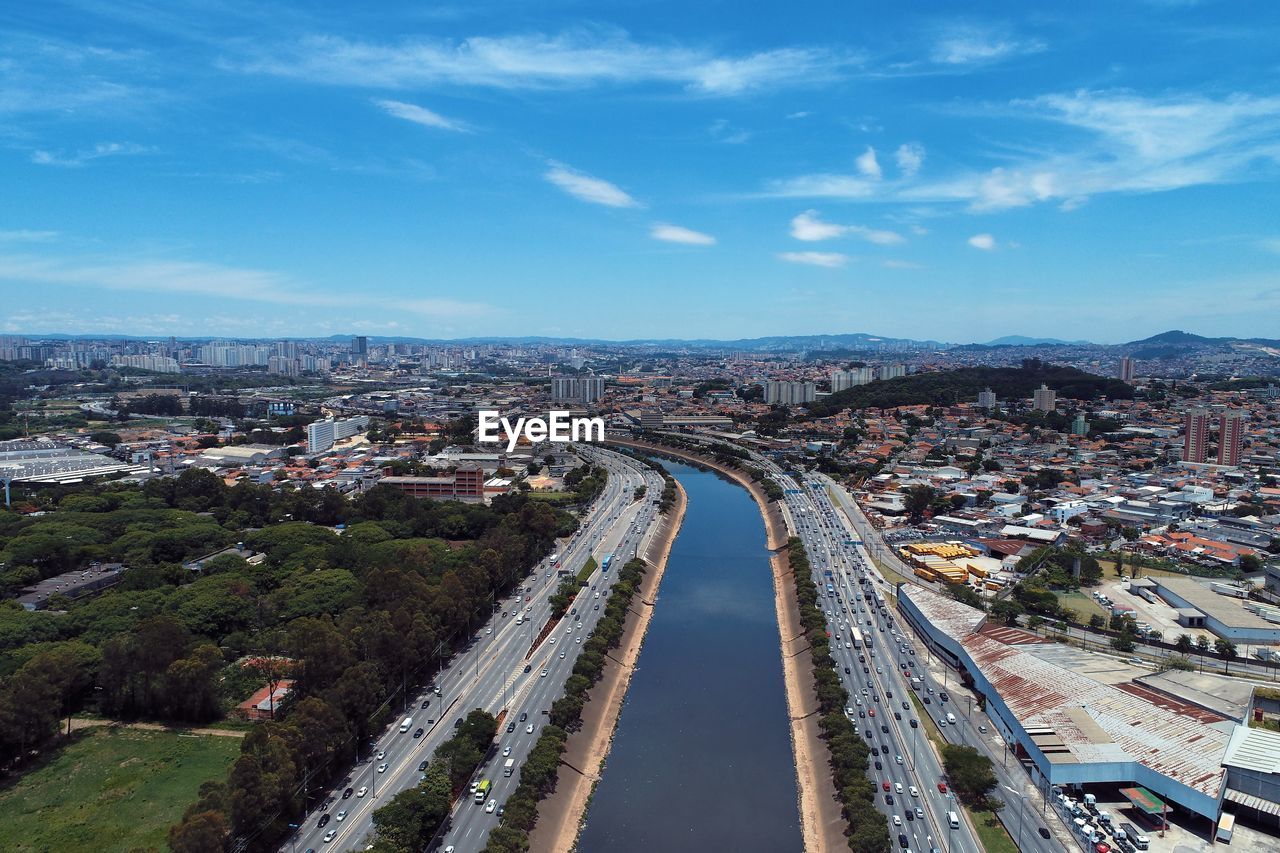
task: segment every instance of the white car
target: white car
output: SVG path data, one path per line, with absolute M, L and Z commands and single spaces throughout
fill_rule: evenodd
M 909 792 L 912 797 L 919 797 L 919 790 L 914 786 L 909 787 Z
M 542 669 L 540 673 L 540 677 L 546 678 L 548 674 L 548 670 L 544 668 L 545 669 Z
M 512 751 L 512 747 L 508 746 L 503 749 L 502 754 L 503 757 L 509 757 Z
M 531 723 L 526 726 L 526 734 L 533 734 L 534 730 L 534 725 Z
M 497 805 L 496 800 L 490 799 L 487 803 L 485 807 L 485 813 L 493 813 L 496 809 Z
M 379 764 L 377 768 L 377 773 L 383 773 L 387 771 L 388 765 L 385 761 L 384 763 Z
M 582 638 L 581 637 L 577 637 L 576 639 L 575 637 L 575 643 L 580 644 L 581 644 L 582 640 Z
M 902 821 L 899 815 L 893 815 L 893 824 L 896 828 L 902 826 Z
M 356 798 L 363 798 L 367 794 L 368 790 L 367 786 L 361 786 L 356 792 Z
M 554 645 L 556 641 L 556 637 L 550 637 L 548 643 L 549 641 L 549 645 Z
M 559 655 L 560 660 L 561 659 L 565 659 L 565 652 L 562 651 Z
M 385 751 L 378 751 L 376 755 L 376 759 L 380 761 L 385 758 Z
M 338 823 L 344 821 L 347 815 L 347 811 L 343 810 L 338 812 L 335 817 L 335 819 Z
M 331 828 L 325 835 L 323 839 L 324 843 L 331 843 L 336 836 L 337 831 Z

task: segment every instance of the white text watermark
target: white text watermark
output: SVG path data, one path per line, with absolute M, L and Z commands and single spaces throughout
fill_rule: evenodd
M 500 443 L 505 439 L 508 453 L 513 452 L 522 436 L 532 444 L 547 441 L 558 443 L 603 441 L 605 430 L 604 418 L 598 417 L 571 417 L 569 411 L 557 410 L 550 411 L 547 418 L 535 417 L 518 417 L 514 422 L 493 410 L 480 410 L 479 415 L 478 440 L 482 443 Z

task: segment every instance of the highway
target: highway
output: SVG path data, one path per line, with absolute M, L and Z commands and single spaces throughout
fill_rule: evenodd
M 923 669 L 904 635 L 899 637 L 891 611 L 876 604 L 876 595 L 883 597 L 884 587 L 860 543 L 831 504 L 827 494 L 814 478 L 800 484 L 767 459 L 757 459 L 784 489 L 784 504 L 790 527 L 806 546 L 831 635 L 831 650 L 852 703 L 845 711 L 873 751 L 869 776 L 877 784 L 876 806 L 886 818 L 894 848 L 918 851 L 940 850 L 946 853 L 982 853 L 983 849 L 965 820 L 953 829 L 948 818 L 952 811 L 960 812 L 949 794 L 938 789 L 943 773 L 921 730 L 903 672 Z M 854 648 L 854 627 L 858 628 L 860 648 Z
M 464 793 L 457 804 L 444 846 L 453 845 L 457 853 L 483 849 L 489 829 L 497 823 L 497 807 L 518 783 L 518 772 L 509 778 L 502 776 L 503 752 L 509 746 L 517 768 L 538 736 L 552 702 L 558 697 L 577 654 L 602 610 L 597 610 L 617 572 L 597 569 L 562 624 L 531 651 L 531 645 L 551 616 L 549 598 L 560 581 L 549 558 L 541 562 L 510 597 L 495 602 L 491 618 L 437 676 L 432 688 L 425 688 L 370 746 L 363 748 L 356 765 L 319 808 L 308 814 L 280 850 L 344 851 L 362 849 L 372 840 L 372 813 L 403 790 L 417 784 L 432 753 L 453 734 L 455 723 L 478 707 L 495 714 L 508 711 L 499 728 L 498 745 L 477 774 L 492 781 L 493 812 Z M 577 445 L 578 454 L 609 471 L 605 489 L 582 519 L 578 532 L 557 544 L 560 568 L 576 574 L 591 555 L 599 562 L 612 553 L 618 567 L 646 546 L 654 528 L 663 482 L 659 474 L 622 454 Z M 634 500 L 635 489 L 642 484 L 648 488 L 644 500 Z M 408 716 L 412 721 L 403 733 L 401 723 Z M 528 713 L 528 721 L 519 721 L 520 713 Z

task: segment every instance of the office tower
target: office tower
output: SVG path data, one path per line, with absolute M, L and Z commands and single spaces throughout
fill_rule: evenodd
M 1041 387 L 1033 392 L 1033 407 L 1036 411 L 1049 412 L 1053 412 L 1056 407 L 1056 391 L 1047 387 L 1043 382 Z
M 1128 356 L 1123 356 L 1120 360 L 1118 372 L 1118 378 L 1126 382 L 1132 382 L 1135 376 L 1135 367 L 1133 359 Z
M 1219 425 L 1218 464 L 1222 465 L 1235 466 L 1239 464 L 1242 453 L 1245 418 L 1243 412 L 1238 410 L 1227 410 L 1220 414 Z
M 606 381 L 604 377 L 570 377 L 558 376 L 552 378 L 551 396 L 553 401 L 560 402 L 590 403 L 598 401 L 604 396 Z
M 357 336 L 352 338 L 351 347 L 351 352 L 354 357 L 361 360 L 367 358 L 368 352 L 368 341 L 367 336 Z
M 977 403 L 978 407 L 985 409 L 992 410 L 997 407 L 997 399 L 995 394 L 989 387 L 979 393 Z
M 1209 411 L 1200 407 L 1187 410 L 1184 427 L 1185 432 L 1182 458 L 1184 462 L 1203 463 L 1206 458 L 1209 430 Z

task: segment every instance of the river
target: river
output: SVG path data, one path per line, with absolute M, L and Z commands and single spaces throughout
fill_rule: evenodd
M 796 788 L 771 575 L 764 526 L 757 506 L 745 490 L 718 475 L 664 459 L 661 463 L 681 482 L 689 498 L 683 524 L 670 553 L 657 604 L 619 720 L 605 772 L 593 796 L 578 848 L 586 853 L 658 853 L 718 850 L 774 852 L 802 850 Z

